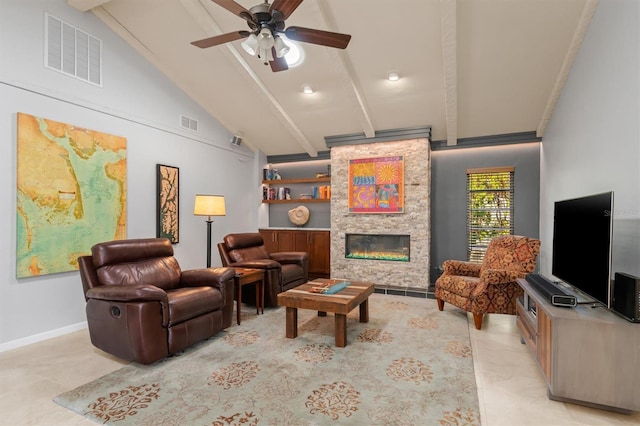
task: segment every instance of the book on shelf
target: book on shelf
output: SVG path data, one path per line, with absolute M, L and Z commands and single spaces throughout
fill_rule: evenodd
M 331 186 L 329 185 L 323 185 L 321 186 L 314 186 L 313 189 L 313 198 L 316 199 L 330 199 L 331 197 Z
M 284 200 L 291 199 L 291 193 L 290 188 L 286 187 L 273 188 L 263 187 L 263 200 Z
M 327 282 L 319 283 L 319 285 L 311 287 L 308 291 L 312 293 L 327 294 L 334 294 L 342 290 L 351 284 L 350 282 L 345 280 L 330 280 Z

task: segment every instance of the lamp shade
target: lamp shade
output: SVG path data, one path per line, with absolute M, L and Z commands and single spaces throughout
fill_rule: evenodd
M 274 46 L 274 40 L 272 32 L 267 28 L 263 28 L 257 35 L 258 46 L 262 49 L 269 50 Z
M 245 51 L 249 54 L 253 56 L 255 56 L 258 50 L 258 40 L 255 34 L 251 34 L 250 36 L 241 43 L 241 45 Z
M 195 198 L 194 211 L 194 215 L 207 216 L 225 216 L 226 212 L 224 196 L 220 195 L 210 195 L 196 194 Z
M 283 57 L 289 52 L 290 48 L 284 42 L 281 37 L 277 36 L 275 37 L 274 38 L 274 46 L 276 50 L 276 55 L 279 59 Z

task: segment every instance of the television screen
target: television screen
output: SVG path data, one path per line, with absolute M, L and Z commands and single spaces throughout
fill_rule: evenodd
M 610 308 L 610 280 L 613 198 L 613 192 L 609 192 L 556 202 L 554 206 L 554 221 L 552 267 L 552 274 L 559 279 L 605 305 Z

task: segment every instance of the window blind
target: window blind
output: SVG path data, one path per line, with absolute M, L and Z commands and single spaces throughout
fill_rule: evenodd
M 467 226 L 468 260 L 474 262 L 481 263 L 489 243 L 494 238 L 501 235 L 513 235 L 514 211 L 514 175 L 515 169 L 511 167 L 502 167 L 500 168 L 472 169 L 467 170 Z

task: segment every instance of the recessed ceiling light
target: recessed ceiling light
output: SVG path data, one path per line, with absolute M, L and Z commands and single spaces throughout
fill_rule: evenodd
M 313 88 L 309 85 L 307 84 L 303 86 L 302 91 L 306 94 L 313 94 L 314 92 Z
M 391 81 L 398 81 L 400 78 L 399 74 L 396 72 L 390 72 L 388 75 L 388 80 Z

